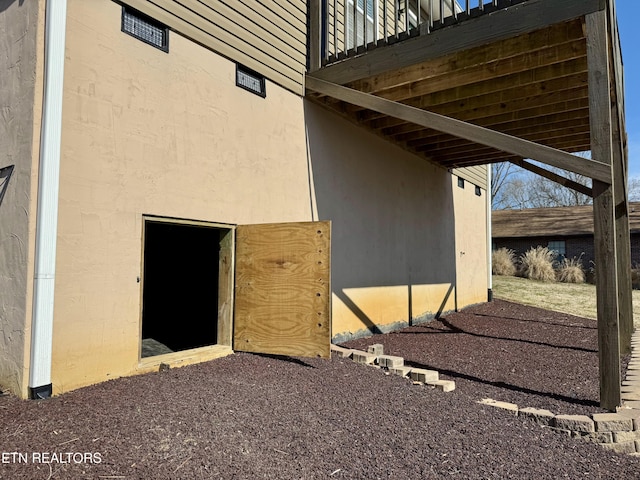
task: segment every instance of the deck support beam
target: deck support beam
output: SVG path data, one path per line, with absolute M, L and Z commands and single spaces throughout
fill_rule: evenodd
M 612 183 L 607 183 L 594 179 L 593 184 L 594 205 L 595 265 L 597 300 L 598 342 L 600 387 L 600 407 L 614 411 L 621 403 L 621 384 L 619 323 L 620 317 L 618 268 L 615 190 L 617 186 L 618 176 L 612 174 Z M 589 70 L 589 100 L 591 131 L 591 146 L 592 156 L 610 165 L 613 173 L 615 161 L 613 139 L 611 97 L 611 78 L 608 51 L 607 10 L 586 15 L 587 51 Z
M 569 188 L 589 197 L 593 197 L 592 188 L 569 179 L 531 163 L 519 158 L 518 160 L 510 160 L 510 162 L 524 169 L 541 176 L 562 186 Z
M 516 155 L 522 158 L 528 158 L 605 182 L 610 183 L 612 178 L 611 165 L 599 161 L 582 158 L 560 150 L 442 115 L 386 99 L 339 85 L 307 75 L 306 84 L 307 89 L 342 101 L 436 130 L 483 145 Z
M 615 8 L 615 2 L 608 2 L 609 22 L 609 37 L 611 41 L 612 58 L 610 64 L 612 68 L 611 78 L 613 89 L 612 129 L 613 139 L 613 176 L 616 187 L 614 191 L 616 210 L 616 238 L 618 253 L 618 263 L 620 323 L 620 346 L 621 354 L 625 355 L 631 353 L 631 339 L 634 329 L 632 298 L 630 234 L 629 222 L 628 193 L 627 189 L 628 181 L 628 152 L 625 121 L 624 92 L 624 79 L 621 53 Z

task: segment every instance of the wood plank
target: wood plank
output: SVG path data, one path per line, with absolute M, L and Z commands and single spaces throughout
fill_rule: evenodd
M 219 260 L 218 319 L 217 344 L 232 347 L 232 335 L 234 296 L 234 276 L 235 254 L 234 242 L 235 234 L 234 230 L 229 229 L 225 231 L 221 231 Z
M 405 99 L 401 103 L 431 110 L 441 109 L 449 111 L 472 111 L 492 107 L 502 107 L 503 111 L 516 108 L 509 103 L 521 101 L 535 102 L 538 97 L 543 101 L 551 97 L 561 101 L 576 97 L 575 92 L 582 92 L 586 98 L 587 68 L 586 58 L 576 60 L 518 74 L 513 76 L 501 77 L 494 80 L 470 85 L 464 88 L 458 88 L 439 90 L 429 94 Z M 368 112 L 361 115 L 362 120 L 368 121 L 380 117 L 379 114 Z
M 514 122 L 518 122 L 522 125 L 530 123 L 532 119 L 538 121 L 538 119 L 545 118 L 556 115 L 568 115 L 570 118 L 572 113 L 576 113 L 576 117 L 582 117 L 584 113 L 588 108 L 588 98 L 582 98 L 581 92 L 579 98 L 556 102 L 552 102 L 548 104 L 531 106 L 520 109 L 488 116 L 484 116 L 481 112 L 465 112 L 456 114 L 455 118 L 489 128 L 498 125 L 504 125 Z M 371 127 L 376 130 L 382 130 L 382 134 L 392 133 L 409 132 L 415 130 L 415 124 L 408 123 L 401 119 L 396 119 L 392 117 L 386 117 L 369 123 Z
M 355 89 L 369 93 L 376 93 L 380 91 L 406 85 L 416 81 L 436 78 L 443 75 L 449 75 L 453 72 L 465 71 L 510 62 L 517 64 L 525 64 L 533 60 L 529 58 L 520 58 L 548 51 L 550 45 L 561 45 L 567 43 L 571 43 L 584 38 L 581 20 L 576 20 L 566 23 L 553 26 L 547 29 L 539 30 L 516 37 L 508 38 L 500 42 L 483 45 L 467 50 L 425 61 L 397 70 L 393 70 L 368 78 L 356 81 L 346 85 Z
M 524 169 L 548 179 L 565 187 L 570 188 L 578 192 L 591 197 L 593 196 L 592 188 L 578 183 L 555 173 L 544 169 L 530 162 L 523 160 L 517 160 L 511 162 Z
M 429 150 L 425 148 L 415 148 L 415 150 L 430 156 L 437 162 L 460 161 L 465 161 L 471 159 L 481 159 L 484 155 L 488 158 L 492 158 L 497 155 L 504 155 L 504 152 L 498 149 L 476 145 L 475 149 L 469 147 L 466 152 L 454 153 L 450 153 L 440 152 L 436 150 Z M 590 141 L 590 135 L 587 133 L 581 136 L 572 136 L 565 139 L 559 139 L 552 144 L 546 146 L 564 151 L 570 148 L 576 148 L 581 145 L 582 149 L 576 151 L 585 151 L 589 149 Z
M 406 103 L 411 99 L 426 95 L 437 94 L 445 99 L 439 101 L 443 103 L 458 98 L 472 98 L 479 95 L 536 84 L 548 79 L 571 75 L 580 72 L 586 72 L 586 49 L 584 40 L 577 40 L 572 43 L 552 47 L 545 52 L 528 52 L 515 60 L 511 58 L 504 60 L 490 62 L 465 69 L 453 70 L 437 76 L 417 77 L 411 82 L 400 86 L 376 91 L 377 96 Z M 545 53 L 553 58 L 544 57 Z M 471 88 L 475 92 L 468 92 Z M 354 107 L 354 112 L 359 109 Z
M 330 357 L 331 322 L 330 313 L 330 273 L 331 227 L 330 222 L 303 222 L 280 224 L 246 225 L 237 227 L 236 254 L 236 290 L 234 332 L 234 350 L 282 355 Z
M 547 130 L 539 132 L 522 132 L 516 135 L 510 132 L 501 131 L 504 133 L 534 142 L 546 145 L 552 145 L 566 142 L 572 138 L 589 141 L 590 131 L 582 125 L 576 128 L 570 127 L 560 130 Z M 464 153 L 472 150 L 478 147 L 473 147 L 474 143 L 463 140 L 456 142 L 445 142 L 433 143 L 420 138 L 416 140 L 410 140 L 405 143 L 420 151 L 431 152 L 439 152 L 440 154 L 447 155 L 458 153 Z
M 619 317 L 616 235 L 614 205 L 614 185 L 593 179 L 594 204 L 595 266 L 597 293 L 598 341 L 600 381 L 600 406 L 613 411 L 621 404 L 620 375 Z M 610 102 L 610 80 L 608 56 L 607 25 L 607 12 L 603 11 L 587 15 L 585 19 L 588 39 L 589 79 L 589 89 L 592 130 L 592 155 L 611 166 L 612 160 L 612 138 Z M 617 180 L 612 175 L 612 183 Z
M 427 35 L 423 35 L 390 45 L 324 68 L 314 73 L 314 77 L 338 84 L 346 84 L 357 80 L 374 76 L 389 71 L 397 70 L 445 55 L 520 35 L 580 17 L 601 8 L 600 0 L 566 0 L 562 2 L 551 2 L 544 0 L 530 0 L 506 9 L 499 10 L 489 15 L 482 15 L 463 24 L 437 30 Z
M 313 72 L 319 70 L 322 66 L 323 57 L 322 52 L 322 38 L 323 20 L 321 0 L 309 0 L 309 36 L 308 40 L 309 46 L 309 72 Z
M 611 56 L 610 63 L 613 82 L 613 119 L 612 123 L 613 139 L 613 167 L 615 186 L 614 192 L 616 208 L 616 238 L 618 250 L 619 300 L 620 318 L 620 350 L 623 355 L 631 352 L 631 341 L 634 331 L 632 297 L 630 270 L 631 263 L 630 246 L 628 196 L 627 188 L 628 176 L 628 149 L 625 124 L 624 81 L 622 58 L 615 6 L 615 2 L 607 2 L 609 18 L 609 30 L 611 49 Z
M 307 75 L 306 84 L 308 89 L 351 103 L 357 104 L 376 111 L 430 128 L 438 130 L 484 145 L 526 158 L 530 158 L 553 166 L 595 178 L 605 182 L 611 182 L 611 170 L 610 166 L 597 161 L 580 158 L 562 151 L 514 137 L 458 120 L 394 102 L 327 82 Z
M 507 134 L 536 141 L 530 136 L 543 133 L 549 134 L 554 133 L 563 134 L 565 131 L 571 134 L 582 132 L 589 132 L 589 122 L 588 115 L 583 118 L 555 122 L 553 119 L 533 124 L 530 122 L 524 127 L 519 123 L 514 129 L 511 124 L 501 128 L 491 128 Z M 430 145 L 434 148 L 443 148 L 452 147 L 465 144 L 467 142 L 452 136 L 441 134 L 432 130 L 424 130 L 395 136 L 392 135 L 396 140 L 408 142 L 409 144 L 418 145 L 420 141 L 424 144 Z

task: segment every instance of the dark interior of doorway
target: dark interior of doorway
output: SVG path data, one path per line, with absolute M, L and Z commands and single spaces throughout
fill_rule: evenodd
M 147 220 L 145 224 L 142 308 L 142 357 L 192 349 L 216 344 L 218 332 L 218 307 L 220 240 L 229 230 L 208 226 Z

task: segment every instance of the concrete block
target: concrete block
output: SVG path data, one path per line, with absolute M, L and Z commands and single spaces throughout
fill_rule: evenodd
M 614 437 L 614 442 L 619 443 L 632 442 L 636 441 L 640 441 L 640 431 L 622 431 L 613 433 Z
M 343 358 L 349 358 L 353 355 L 353 350 L 335 345 L 331 344 L 331 352 L 336 353 L 338 357 Z
M 485 399 L 478 401 L 478 403 L 502 409 L 517 416 L 518 414 L 518 407 L 516 404 L 505 402 L 497 401 L 489 398 L 485 398 Z
M 370 345 L 367 349 L 367 352 L 379 356 L 384 354 L 384 345 L 382 344 L 372 344 L 374 345 Z
M 437 371 L 424 369 L 415 368 L 410 371 L 410 376 L 412 380 L 424 383 L 428 381 L 434 381 L 439 380 L 439 374 Z
M 627 408 L 619 407 L 617 411 L 618 414 L 628 419 L 631 419 L 633 426 L 633 430 L 636 431 L 640 430 L 640 410 Z
M 553 420 L 555 416 L 551 411 L 542 409 L 538 409 L 530 407 L 526 407 L 519 410 L 518 415 L 532 420 L 536 423 L 540 425 L 544 425 L 549 426 L 553 425 Z
M 375 360 L 377 359 L 377 355 L 370 353 L 354 350 L 353 349 L 352 356 L 353 361 L 358 363 L 365 364 L 370 364 L 368 365 L 374 364 Z
M 633 430 L 633 420 L 617 413 L 605 413 L 601 414 L 593 414 L 592 417 L 595 424 L 596 432 L 612 432 L 629 431 Z
M 613 433 L 609 432 L 593 432 L 589 433 L 583 432 L 572 432 L 572 437 L 577 438 L 594 443 L 600 443 L 600 444 L 613 442 Z
M 621 395 L 622 400 L 627 401 L 640 401 L 640 391 L 637 390 L 633 392 L 622 392 Z
M 390 368 L 389 371 L 390 373 L 401 376 L 403 377 L 408 376 L 412 369 L 411 367 L 403 366 L 402 367 Z
M 439 380 L 435 381 L 427 381 L 426 384 L 430 386 L 432 386 L 444 392 L 449 392 L 455 390 L 455 382 L 450 380 Z
M 623 403 L 623 407 L 633 409 L 640 409 L 640 401 L 624 401 Z
M 554 426 L 558 428 L 581 432 L 595 432 L 595 425 L 593 420 L 589 417 L 585 415 L 557 415 L 554 419 Z
M 614 451 L 614 452 L 627 454 L 636 452 L 635 442 L 625 442 L 623 443 L 604 443 L 600 445 L 605 448 Z
M 403 357 L 387 355 L 378 355 L 378 363 L 381 367 L 392 368 L 396 368 L 404 366 L 404 359 Z

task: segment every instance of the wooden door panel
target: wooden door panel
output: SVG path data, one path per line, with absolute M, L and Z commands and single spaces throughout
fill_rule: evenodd
M 240 351 L 297 356 L 330 357 L 331 326 L 330 309 L 330 247 L 331 227 L 330 222 L 303 222 L 297 223 L 246 225 L 236 227 L 236 268 L 234 338 L 234 349 Z

